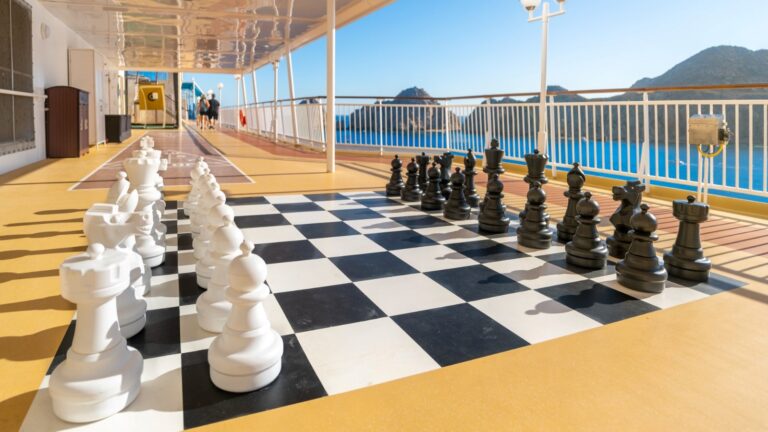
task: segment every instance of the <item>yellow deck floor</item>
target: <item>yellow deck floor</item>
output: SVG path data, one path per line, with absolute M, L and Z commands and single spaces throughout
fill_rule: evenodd
M 573 335 L 460 364 L 416 376 L 206 426 L 210 430 L 543 430 L 740 430 L 768 430 L 768 287 L 752 274 L 746 287 Z M 102 146 L 81 159 L 47 160 L 0 177 L 0 306 L 0 431 L 18 429 L 70 321 L 74 307 L 59 296 L 58 266 L 66 257 L 84 249 L 86 243 L 82 233 L 82 214 L 91 204 L 105 198 L 106 189 L 69 191 L 70 187 L 126 146 L 131 140 L 122 144 Z M 287 156 L 277 156 L 218 132 L 205 132 L 207 138 L 255 183 L 222 185 L 229 196 L 380 189 L 386 180 L 388 167 L 379 160 L 348 162 L 341 160 L 335 174 L 326 174 L 324 160 Z M 766 259 L 726 249 L 723 254 L 734 267 L 759 269 Z M 174 187 L 166 190 L 167 199 L 183 199 L 186 188 Z M 519 196 L 507 196 L 513 204 Z

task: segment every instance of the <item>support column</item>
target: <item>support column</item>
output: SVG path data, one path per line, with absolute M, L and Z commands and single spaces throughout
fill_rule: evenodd
M 327 0 L 326 13 L 327 24 L 326 31 L 327 56 L 326 61 L 326 75 L 327 79 L 326 84 L 326 150 L 327 172 L 335 172 L 335 154 L 336 134 L 335 103 L 335 28 L 336 24 L 335 7 L 335 0 Z
M 286 59 L 288 80 L 289 92 L 292 126 L 292 130 L 294 139 L 294 143 L 299 144 L 298 129 L 298 125 L 295 101 L 294 80 L 293 75 L 292 60 L 291 49 L 287 50 Z
M 278 75 L 279 61 L 274 61 L 273 64 L 274 84 L 273 111 L 272 126 L 273 138 L 276 143 L 278 141 L 277 118 L 277 110 L 278 88 Z
M 241 79 L 241 77 L 237 75 L 235 75 L 235 77 L 236 85 L 234 90 L 236 95 L 236 100 L 234 120 L 235 122 L 235 130 L 238 131 L 240 130 L 240 121 L 239 117 L 240 107 L 240 94 L 237 88 L 238 86 L 237 81 Z
M 254 113 L 256 134 L 261 135 L 261 127 L 259 115 L 260 110 L 259 103 L 257 83 L 257 79 L 256 68 L 251 72 L 252 76 L 252 86 L 254 105 L 255 109 Z

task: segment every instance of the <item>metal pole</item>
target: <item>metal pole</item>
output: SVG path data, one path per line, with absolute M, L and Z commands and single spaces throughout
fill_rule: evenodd
M 277 118 L 277 110 L 278 88 L 278 72 L 279 62 L 274 60 L 273 65 L 274 84 L 273 111 L 272 126 L 273 138 L 276 143 L 278 141 Z
M 299 144 L 298 129 L 298 121 L 296 111 L 295 99 L 294 82 L 291 51 L 289 48 L 286 55 L 287 70 L 289 90 L 290 105 L 293 135 L 294 139 L 294 143 Z
M 327 100 L 326 107 L 326 152 L 327 172 L 335 172 L 335 145 L 336 141 L 335 100 L 335 34 L 336 18 L 335 13 L 336 9 L 335 4 L 335 0 L 327 0 L 326 7 L 326 17 L 327 21 L 326 34 L 327 51 L 326 66 L 326 96 Z
M 252 87 L 255 110 L 254 112 L 256 133 L 260 135 L 261 133 L 261 129 L 259 115 L 259 102 L 257 84 L 257 79 L 256 72 L 255 68 L 252 72 Z
M 643 131 L 644 137 L 642 145 L 641 161 L 642 167 L 640 174 L 643 178 L 644 183 L 646 188 L 646 192 L 650 192 L 651 185 L 650 182 L 650 144 L 649 140 L 650 134 L 649 99 L 648 93 L 644 91 L 643 96 L 643 112 L 644 126 Z
M 542 6 L 542 25 L 541 70 L 539 117 L 540 115 L 537 147 L 540 153 L 546 153 L 547 134 L 546 107 L 546 102 L 547 86 L 546 82 L 547 68 L 547 55 L 548 33 L 549 11 L 549 3 L 545 1 Z
M 550 158 L 549 163 L 550 161 L 551 167 L 552 177 L 555 178 L 557 174 L 556 167 L 556 145 L 555 136 L 553 136 L 550 143 L 550 148 L 552 151 L 552 153 L 549 153 Z M 554 96 L 550 96 L 550 116 L 554 126 L 555 117 L 554 113 L 555 107 L 555 101 Z
M 240 93 L 238 90 L 238 85 L 237 81 L 241 79 L 242 78 L 237 75 L 235 75 L 235 79 L 236 83 L 235 88 L 236 99 L 235 112 L 235 128 L 238 132 L 240 129 L 240 120 L 239 116 L 240 108 Z

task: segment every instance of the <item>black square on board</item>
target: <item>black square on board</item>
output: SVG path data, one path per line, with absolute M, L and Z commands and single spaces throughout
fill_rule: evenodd
M 159 266 L 151 269 L 152 274 L 153 276 L 168 275 L 173 275 L 178 273 L 178 252 L 174 251 L 172 252 L 166 252 L 164 262 Z
M 274 226 L 287 225 L 291 223 L 281 214 L 267 214 L 263 215 L 235 216 L 235 223 L 239 229 Z
M 473 301 L 527 290 L 528 288 L 519 283 L 482 265 L 474 265 L 466 267 L 428 272 L 424 274 L 466 301 Z
M 179 302 L 180 306 L 195 304 L 198 297 L 206 291 L 197 284 L 197 273 L 181 273 L 179 276 L 178 287 L 179 285 Z
M 307 240 L 299 240 L 297 241 L 291 241 L 272 243 L 258 244 L 254 246 L 253 252 L 261 257 L 268 264 L 295 261 L 299 261 L 320 258 L 324 258 L 324 256 L 312 243 Z
M 339 193 L 319 193 L 315 194 L 309 194 L 304 196 L 314 202 L 325 201 L 349 200 L 349 198 Z
M 603 324 L 607 324 L 658 310 L 659 308 L 621 292 L 601 284 L 588 280 L 584 280 L 571 283 L 543 288 L 537 291 Z
M 281 371 L 275 381 L 260 390 L 244 393 L 232 393 L 221 390 L 214 386 L 210 378 L 209 365 L 207 358 L 207 350 L 198 351 L 182 354 L 181 359 L 184 423 L 186 429 L 245 415 L 251 414 L 326 396 L 327 394 L 302 349 L 295 335 L 283 336 L 284 349 Z
M 191 233 L 181 233 L 177 235 L 177 248 L 179 251 L 188 250 L 193 250 L 193 238 Z
M 438 227 L 452 225 L 449 223 L 436 217 L 429 215 L 423 215 L 421 216 L 393 217 L 391 218 L 400 224 L 409 228 L 414 229 Z
M 169 308 L 151 310 L 147 311 L 147 321 L 143 330 L 128 340 L 128 344 L 140 351 L 144 359 L 158 357 L 171 354 L 176 354 L 181 352 L 180 341 L 180 330 L 179 307 L 173 307 Z
M 528 345 L 526 341 L 467 303 L 444 307 L 395 316 L 391 318 L 437 362 L 443 367 L 453 364 L 474 359 Z
M 265 197 L 261 196 L 254 196 L 252 197 L 227 197 L 226 202 L 227 205 L 235 206 L 238 205 L 250 205 L 269 204 L 269 201 Z
M 329 258 L 331 262 L 337 267 L 352 281 L 359 281 L 417 273 L 418 271 L 397 257 L 388 252 L 373 253 Z
M 301 332 L 336 326 L 378 318 L 386 316 L 368 297 L 353 284 L 342 284 L 333 286 L 284 292 L 274 294 L 277 300 L 295 332 Z
M 480 240 L 476 241 L 456 243 L 447 245 L 450 248 L 462 254 L 479 262 L 484 263 L 506 260 L 525 257 L 525 254 L 511 247 L 491 240 Z
M 342 221 L 351 220 L 375 219 L 382 218 L 382 215 L 370 209 L 366 208 L 360 208 L 356 209 L 331 210 L 330 213 Z
M 325 210 L 314 202 L 305 202 L 303 203 L 272 204 L 276 209 L 282 213 L 301 212 L 319 211 L 323 211 Z
M 320 223 L 297 225 L 295 226 L 298 231 L 307 238 L 311 239 L 329 237 L 336 237 L 359 234 L 355 229 L 343 222 L 331 222 L 329 223 Z
M 399 231 L 370 234 L 366 235 L 366 236 L 387 250 L 394 250 L 411 248 L 423 246 L 435 245 L 437 243 L 428 237 L 411 230 L 405 230 Z

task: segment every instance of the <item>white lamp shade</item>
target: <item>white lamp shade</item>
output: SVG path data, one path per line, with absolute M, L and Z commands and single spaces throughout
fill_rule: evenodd
M 542 0 L 520 0 L 522 6 L 528 11 L 532 11 L 536 9 L 540 4 Z

